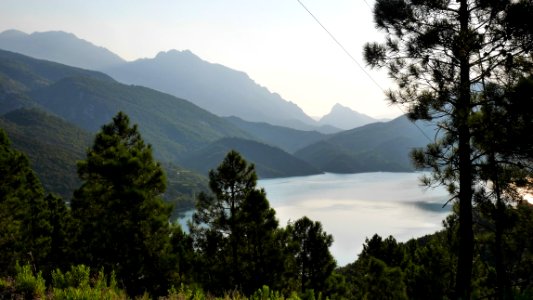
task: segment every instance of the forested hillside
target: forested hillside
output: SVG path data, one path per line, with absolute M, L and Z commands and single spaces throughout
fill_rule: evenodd
M 326 134 L 315 131 L 311 131 L 299 130 L 286 127 L 273 125 L 262 122 L 249 122 L 236 117 L 229 117 L 224 118 L 241 129 L 251 134 L 259 140 L 270 145 L 275 146 L 289 153 L 293 153 L 298 150 L 313 143 L 326 138 Z
M 349 173 L 383 171 L 413 171 L 414 167 L 410 158 L 410 152 L 416 148 L 423 147 L 434 139 L 437 132 L 435 127 L 423 122 L 412 123 L 405 115 L 388 122 L 377 122 L 332 135 L 297 151 L 295 155 L 323 171 L 335 173 Z
M 90 133 L 45 112 L 37 109 L 26 109 L 22 108 L 8 113 L 0 117 L 0 126 L 8 135 L 12 142 L 14 147 L 28 155 L 32 169 L 36 172 L 46 190 L 61 195 L 64 199 L 69 200 L 74 190 L 80 183 L 76 174 L 76 162 L 82 159 L 85 154 L 86 149 L 92 141 L 92 137 Z
M 13 143 L 13 147 L 27 155 L 31 166 L 42 183 L 46 191 L 57 194 L 67 201 L 71 199 L 74 191 L 80 184 L 76 171 L 76 163 L 84 157 L 89 146 L 94 138 L 92 134 L 51 114 L 35 108 L 30 109 L 22 108 L 8 113 L 0 117 L 0 126 L 7 134 Z M 206 177 L 169 163 L 161 165 L 166 173 L 167 190 L 164 195 L 165 201 L 174 205 L 173 218 L 177 217 L 180 211 L 194 207 L 194 197 L 199 193 L 208 190 Z
M 225 138 L 212 143 L 189 156 L 184 161 L 184 166 L 197 171 L 202 174 L 207 174 L 208 171 L 216 167 L 218 164 L 229 151 L 235 150 L 243 154 L 255 165 L 257 173 L 261 175 L 261 178 L 286 177 L 312 175 L 321 173 L 322 172 L 304 161 L 300 160 L 277 148 L 258 142 L 243 139 L 233 138 Z

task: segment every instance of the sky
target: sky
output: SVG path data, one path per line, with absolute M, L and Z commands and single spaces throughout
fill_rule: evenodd
M 384 71 L 368 69 L 362 58 L 362 47 L 366 42 L 383 41 L 383 34 L 375 29 L 372 17 L 373 0 L 300 0 L 344 48 L 346 53 L 302 6 L 298 0 L 45 0 L 0 0 L 0 30 L 17 29 L 27 33 L 57 30 L 69 32 L 96 45 L 104 47 L 129 61 L 141 58 L 153 58 L 159 51 L 178 50 L 190 50 L 204 60 L 245 72 L 256 82 L 299 106 L 310 116 L 318 117 L 328 113 L 335 102 L 376 118 L 390 118 L 402 114 L 401 108 L 389 105 L 383 92 L 393 86 Z

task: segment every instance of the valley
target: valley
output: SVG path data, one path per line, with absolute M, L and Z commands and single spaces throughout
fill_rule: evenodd
M 169 187 L 166 198 L 181 209 L 191 208 L 195 194 L 207 190 L 206 181 L 207 172 L 216 166 L 225 154 L 232 149 L 239 151 L 255 165 L 260 178 L 276 178 L 320 174 L 324 172 L 351 173 L 382 171 L 402 172 L 413 171 L 408 158 L 410 150 L 427 144 L 427 134 L 420 131 L 404 117 L 388 121 L 378 121 L 366 116 L 358 124 L 372 123 L 354 129 L 342 130 L 327 123 L 327 118 L 343 119 L 333 114 L 346 114 L 353 119 L 355 113 L 338 105 L 320 123 L 305 115 L 301 109 L 253 82 L 246 74 L 220 65 L 205 62 L 190 52 L 170 51 L 153 58 L 128 63 L 102 48 L 63 32 L 47 32 L 29 35 L 15 31 L 0 33 L 0 46 L 35 55 L 34 49 L 41 47 L 40 59 L 0 49 L 0 124 L 13 138 L 15 146 L 28 154 L 33 166 L 47 188 L 68 199 L 78 182 L 75 170 L 76 161 L 81 159 L 92 135 L 118 111 L 127 113 L 153 148 L 155 155 L 163 164 L 184 172 L 169 171 Z M 87 69 L 85 57 L 99 58 L 103 65 L 95 64 L 94 69 L 105 70 L 109 73 Z M 66 56 L 52 55 L 68 45 L 75 50 Z M 220 110 L 217 105 L 207 101 L 217 100 L 226 111 Z M 233 104 L 227 99 L 242 99 Z M 35 120 L 31 125 L 24 120 Z M 183 186 L 176 182 L 189 182 Z M 431 136 L 431 127 L 426 130 Z

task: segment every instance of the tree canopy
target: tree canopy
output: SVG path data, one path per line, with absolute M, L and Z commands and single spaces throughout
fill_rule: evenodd
M 81 187 L 75 191 L 71 206 L 74 219 L 78 222 L 79 230 L 77 239 L 78 245 L 78 261 L 97 268 L 103 268 L 108 272 L 115 271 L 121 277 L 128 292 L 134 294 L 149 291 L 155 292 L 166 289 L 165 281 L 172 276 L 164 270 L 171 270 L 173 265 L 163 266 L 163 261 L 170 248 L 170 231 L 169 222 L 171 207 L 163 202 L 161 197 L 165 189 L 165 176 L 159 163 L 153 159 L 151 146 L 145 144 L 136 125 L 131 126 L 128 116 L 120 111 L 113 119 L 111 123 L 103 126 L 100 132 L 96 135 L 93 146 L 88 150 L 86 159 L 78 163 L 78 174 L 83 183 Z
M 45 263 L 50 252 L 51 242 L 50 233 L 53 229 L 49 221 L 50 212 L 44 197 L 44 190 L 39 180 L 31 169 L 28 160 L 24 154 L 12 148 L 9 139 L 4 131 L 0 128 L 0 275 L 14 270 L 16 261 L 30 263 L 41 268 Z
M 426 184 L 438 183 L 446 185 L 451 194 L 459 200 L 459 239 L 461 243 L 458 264 L 458 275 L 456 279 L 456 298 L 470 298 L 474 242 L 472 218 L 472 201 L 474 193 L 474 184 L 480 180 L 477 162 L 480 156 L 471 138 L 476 134 L 472 120 L 485 103 L 481 95 L 485 90 L 488 83 L 509 86 L 521 76 L 508 76 L 525 71 L 522 61 L 530 59 L 529 52 L 533 46 L 531 21 L 533 14 L 531 1 L 489 0 L 430 1 L 426 0 L 377 0 L 374 9 L 374 18 L 376 26 L 385 33 L 385 41 L 381 43 L 370 43 L 364 46 L 364 56 L 369 66 L 387 68 L 389 76 L 396 81 L 397 88 L 386 93 L 391 102 L 406 105 L 409 110 L 409 116 L 414 119 L 432 120 L 437 123 L 443 133 L 442 138 L 429 145 L 425 150 L 415 152 L 414 157 L 418 166 L 432 168 L 433 176 L 425 179 Z

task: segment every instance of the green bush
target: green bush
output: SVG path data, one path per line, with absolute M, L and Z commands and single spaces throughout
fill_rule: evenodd
M 293 294 L 288 298 L 286 298 L 279 292 L 271 290 L 268 286 L 263 286 L 263 287 L 255 292 L 249 299 L 252 300 L 299 300 L 300 298 L 294 294 Z
M 15 283 L 14 285 L 16 294 L 20 294 L 26 298 L 44 298 L 46 293 L 46 286 L 45 282 L 40 271 L 35 276 L 31 270 L 31 266 L 27 264 L 21 267 L 17 262 L 16 269 Z
M 90 268 L 84 265 L 71 266 L 71 269 L 63 274 L 59 269 L 52 271 L 52 288 L 53 286 L 52 299 L 58 299 L 81 300 L 88 299 L 127 299 L 125 292 L 117 288 L 116 280 L 113 272 L 108 280 L 103 271 L 104 270 L 99 271 L 98 275 L 91 279 Z
M 90 286 L 90 268 L 84 265 L 78 265 L 70 267 L 72 268 L 64 274 L 58 269 L 54 270 L 52 273 L 52 284 L 54 288 L 63 289 L 69 287 L 82 288 L 86 288 Z

